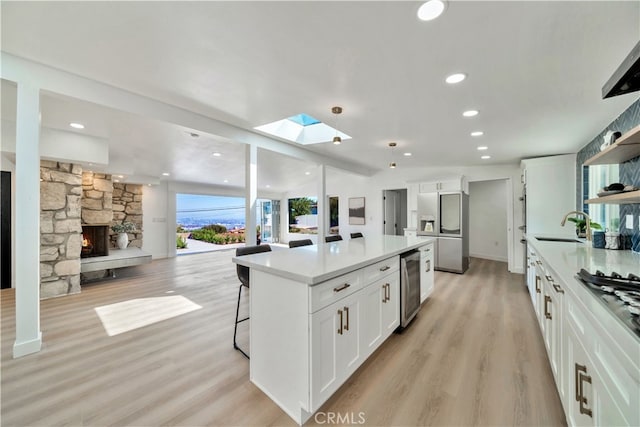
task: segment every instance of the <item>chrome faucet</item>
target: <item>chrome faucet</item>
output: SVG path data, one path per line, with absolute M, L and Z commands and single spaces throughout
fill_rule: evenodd
M 561 226 L 565 226 L 566 221 L 569 215 L 574 214 L 583 215 L 585 219 L 586 225 L 586 239 L 591 242 L 591 228 L 590 223 L 591 221 L 589 216 L 587 213 L 580 211 L 569 211 L 564 217 L 561 222 Z

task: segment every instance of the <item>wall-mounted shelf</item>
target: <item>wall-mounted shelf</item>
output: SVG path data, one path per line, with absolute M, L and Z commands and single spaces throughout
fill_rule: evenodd
M 635 157 L 640 156 L 640 126 L 637 126 L 624 134 L 613 144 L 584 162 L 584 166 L 594 165 L 613 164 L 622 163 Z
M 601 197 L 589 199 L 584 202 L 587 204 L 601 204 L 605 203 L 610 204 L 627 204 L 640 203 L 640 190 L 636 191 L 622 193 Z

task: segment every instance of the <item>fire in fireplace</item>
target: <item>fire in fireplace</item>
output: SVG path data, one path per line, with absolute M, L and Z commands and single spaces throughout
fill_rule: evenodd
M 82 225 L 82 241 L 81 258 L 101 256 L 105 256 L 109 254 L 109 224 L 93 225 L 84 225 Z

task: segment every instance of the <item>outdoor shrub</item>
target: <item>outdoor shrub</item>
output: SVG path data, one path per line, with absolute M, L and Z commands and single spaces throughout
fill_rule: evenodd
M 179 249 L 183 249 L 187 248 L 187 244 L 185 240 L 180 236 L 176 236 L 176 248 Z
M 217 234 L 227 233 L 227 229 L 225 226 L 218 224 L 211 224 L 203 227 L 203 229 L 208 230 L 210 230 Z

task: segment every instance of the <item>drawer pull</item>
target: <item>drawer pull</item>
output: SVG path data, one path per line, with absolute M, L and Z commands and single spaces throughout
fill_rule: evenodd
M 554 282 L 554 278 L 553 280 L 552 276 L 548 275 L 545 275 L 545 278 L 550 282 Z
M 390 285 L 391 284 L 387 283 L 385 285 L 385 302 L 390 301 Z
M 388 266 L 383 266 L 385 267 L 381 267 L 379 270 L 382 272 L 389 270 L 392 267 Z
M 586 375 L 587 371 L 586 366 L 575 363 L 575 373 L 576 395 L 576 399 L 579 403 L 580 414 L 585 414 L 592 418 L 592 410 L 586 407 L 588 403 L 587 398 L 583 394 L 584 391 L 583 386 L 583 382 L 587 382 L 591 384 L 592 381 L 591 376 Z
M 426 260 L 426 271 L 424 272 L 430 272 L 431 270 L 431 260 Z
M 552 284 L 552 285 L 557 293 L 563 294 L 565 293 L 564 291 L 560 286 L 555 283 Z
M 337 331 L 338 334 L 342 335 L 343 333 L 343 312 L 342 310 L 338 310 L 338 314 L 340 318 L 340 327 Z
M 542 262 L 540 260 L 536 260 L 535 263 L 539 265 L 542 265 Z
M 535 280 L 535 289 L 537 293 L 540 293 L 541 291 L 539 284 L 540 284 L 540 277 L 536 275 Z
M 337 287 L 333 289 L 334 293 L 336 293 L 346 289 L 350 287 L 351 285 L 348 283 L 346 283 L 340 287 Z
M 349 307 L 346 307 L 345 305 L 344 310 L 346 314 L 346 324 L 344 328 L 345 331 L 348 331 L 349 329 Z
M 544 304 L 544 312 L 545 318 L 551 320 L 552 318 L 551 313 L 548 312 L 548 303 L 552 302 L 552 300 L 549 296 L 545 295 L 544 298 L 545 299 Z

